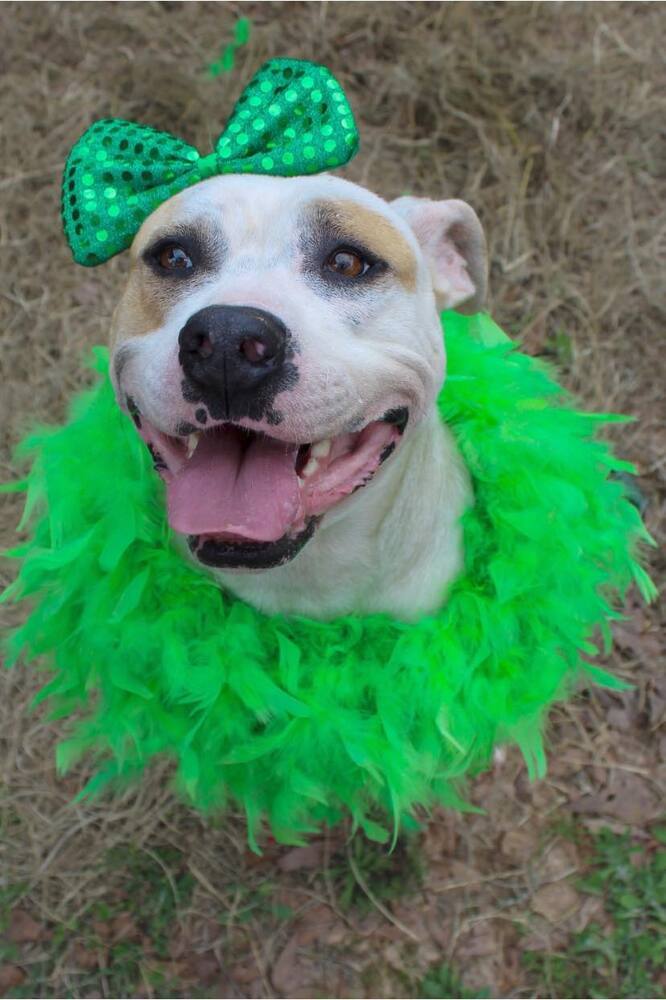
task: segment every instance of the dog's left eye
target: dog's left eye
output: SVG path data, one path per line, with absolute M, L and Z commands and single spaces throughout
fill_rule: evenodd
M 194 266 L 191 258 L 182 246 L 174 243 L 161 246 L 155 255 L 155 259 L 161 268 L 165 270 L 178 271 L 182 272 L 191 270 Z
M 370 269 L 371 265 L 366 259 L 357 252 L 346 248 L 339 248 L 332 253 L 326 260 L 326 267 L 330 270 L 345 278 L 356 278 L 362 276 Z

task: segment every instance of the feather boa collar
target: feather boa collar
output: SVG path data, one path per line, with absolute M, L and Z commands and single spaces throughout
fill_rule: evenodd
M 486 767 L 497 742 L 517 742 L 534 777 L 546 769 L 541 733 L 546 709 L 583 679 L 622 686 L 583 658 L 595 655 L 594 633 L 610 641 L 609 623 L 630 582 L 636 581 L 646 599 L 655 591 L 637 560 L 638 543 L 650 540 L 615 471 L 630 468 L 593 436 L 602 421 L 616 419 L 577 411 L 543 364 L 519 352 L 488 317 L 445 313 L 444 321 L 449 374 L 439 405 L 472 475 L 476 505 L 464 515 L 465 566 L 441 612 L 409 625 L 381 615 L 342 618 L 326 624 L 302 618 L 269 617 L 221 593 L 214 582 L 183 561 L 171 545 L 161 487 L 142 442 L 114 400 L 104 350 L 96 351 L 97 385 L 75 401 L 65 426 L 36 432 L 22 445 L 21 454 L 32 458 L 31 472 L 18 487 L 28 491 L 23 523 L 30 538 L 11 552 L 21 560 L 20 574 L 5 596 L 31 602 L 29 617 L 10 639 L 10 656 L 47 654 L 51 677 L 40 693 L 58 717 L 77 714 L 57 752 L 62 771 L 83 755 L 93 755 L 98 767 L 87 791 L 136 778 L 156 755 L 172 758 L 178 790 L 200 810 L 218 810 L 231 802 L 245 809 L 251 844 L 263 819 L 279 841 L 294 843 L 347 812 L 369 837 L 384 841 L 417 807 L 440 802 L 460 806 L 459 779 Z

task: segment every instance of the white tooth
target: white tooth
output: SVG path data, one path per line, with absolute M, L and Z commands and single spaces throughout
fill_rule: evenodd
M 191 458 L 195 451 L 199 442 L 200 434 L 199 432 L 194 432 L 188 436 L 187 441 L 187 455 L 188 459 Z
M 318 442 L 311 447 L 311 456 L 315 458 L 322 458 L 327 457 L 331 449 L 331 439 L 325 439 Z
M 318 461 L 314 458 L 310 458 L 305 466 L 302 471 L 302 477 L 305 479 L 311 477 L 318 470 L 319 466 Z

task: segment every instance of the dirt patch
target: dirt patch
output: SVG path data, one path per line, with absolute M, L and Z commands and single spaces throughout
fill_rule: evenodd
M 265 58 L 286 53 L 327 63 L 342 81 L 358 117 L 363 151 L 343 173 L 389 197 L 405 194 L 464 197 L 477 209 L 489 237 L 492 313 L 529 351 L 558 361 L 568 384 L 590 408 L 633 413 L 638 421 L 613 432 L 620 453 L 638 465 L 651 533 L 663 539 L 666 519 L 664 377 L 665 87 L 662 10 L 659 4 L 481 4 L 360 3 L 2 4 L 0 235 L 3 265 L 0 279 L 1 477 L 11 477 L 9 449 L 34 420 L 60 420 L 71 395 L 87 378 L 80 359 L 92 344 L 104 342 L 126 262 L 122 257 L 90 272 L 72 264 L 58 224 L 59 176 L 68 148 L 95 116 L 117 115 L 167 129 L 207 151 L 250 75 Z M 629 829 L 637 843 L 654 850 L 654 822 L 662 805 L 666 756 L 663 611 L 631 601 L 607 663 L 635 687 L 626 695 L 592 689 L 551 714 L 549 776 L 531 786 L 517 753 L 499 754 L 495 769 L 475 782 L 470 794 L 486 815 L 437 814 L 393 856 L 334 831 L 308 848 L 280 849 L 269 842 L 261 859 L 248 852 L 241 818 L 206 823 L 173 801 L 164 768 L 123 799 L 93 804 L 72 802 L 85 774 L 57 779 L 53 761 L 60 724 L 28 709 L 37 684 L 34 673 L 15 671 L 2 680 L 4 924 L 8 943 L 0 953 L 0 988 L 14 995 L 387 996 L 445 995 L 448 980 L 423 978 L 446 962 L 458 968 L 470 990 L 488 987 L 493 995 L 520 996 L 532 991 L 522 956 L 529 950 L 556 950 L 587 926 L 607 920 L 600 903 L 577 887 L 588 856 L 570 830 Z M 253 21 L 250 44 L 238 51 L 234 73 L 214 80 L 205 75 L 243 14 Z M 10 544 L 18 515 L 18 502 L 4 499 L 1 543 Z M 652 574 L 663 585 L 664 556 L 653 556 Z M 12 566 L 4 563 L 2 583 L 10 582 Z

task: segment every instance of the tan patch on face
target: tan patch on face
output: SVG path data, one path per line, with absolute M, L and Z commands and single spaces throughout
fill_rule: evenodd
M 353 201 L 336 201 L 321 202 L 319 206 L 331 215 L 343 233 L 351 239 L 356 240 L 386 262 L 409 293 L 416 289 L 417 263 L 413 250 L 401 232 L 383 215 Z
M 112 318 L 110 344 L 112 349 L 130 338 L 143 336 L 160 328 L 165 322 L 169 312 L 182 296 L 185 290 L 181 282 L 162 279 L 155 275 L 142 259 L 143 251 L 150 246 L 159 234 L 164 234 L 177 227 L 182 218 L 182 209 L 174 199 L 170 199 L 158 208 L 143 224 L 133 242 L 130 252 L 131 270 L 125 290 Z
M 113 314 L 110 336 L 110 345 L 113 349 L 120 343 L 131 338 L 143 336 L 157 329 L 163 325 L 169 310 L 175 302 L 175 298 L 165 295 L 164 290 L 156 288 L 156 278 L 150 274 L 147 267 L 140 261 L 135 261 L 123 295 Z

